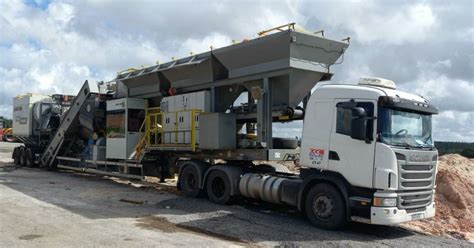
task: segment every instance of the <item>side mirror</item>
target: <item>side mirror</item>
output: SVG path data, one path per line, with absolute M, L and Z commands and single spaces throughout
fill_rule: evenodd
M 359 118 L 366 117 L 367 115 L 367 114 L 364 108 L 360 107 L 355 107 L 351 109 L 352 111 L 352 117 L 355 118 Z
M 358 107 L 354 107 L 356 108 L 352 108 L 351 132 L 351 138 L 361 140 L 367 140 L 367 116 L 366 112 L 364 108 Z

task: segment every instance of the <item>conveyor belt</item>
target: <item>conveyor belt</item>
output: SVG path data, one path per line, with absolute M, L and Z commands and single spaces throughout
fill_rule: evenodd
M 77 120 L 76 116 L 78 115 L 82 107 L 87 101 L 92 94 L 100 93 L 97 84 L 86 81 L 81 88 L 63 119 L 58 129 L 45 150 L 41 156 L 40 163 L 41 167 L 52 167 L 53 164 L 60 149 L 63 144 L 65 135 L 72 126 L 74 121 Z

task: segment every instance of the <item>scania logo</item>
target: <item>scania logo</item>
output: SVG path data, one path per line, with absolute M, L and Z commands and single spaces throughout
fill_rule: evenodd
M 428 155 L 416 154 L 417 153 L 413 154 L 410 154 L 409 159 L 410 161 L 417 162 L 426 162 L 430 161 L 430 156 Z

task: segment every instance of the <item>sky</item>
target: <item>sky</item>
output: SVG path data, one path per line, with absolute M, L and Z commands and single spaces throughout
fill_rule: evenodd
M 361 76 L 373 76 L 391 79 L 398 85 L 399 89 L 424 96 L 440 109 L 440 114 L 433 118 L 434 139 L 444 141 L 459 141 L 474 142 L 474 6 L 471 0 L 447 1 L 443 0 L 433 1 L 259 1 L 228 0 L 212 1 L 149 1 L 103 0 L 99 1 L 37 0 L 0 0 L 0 116 L 12 117 L 12 97 L 25 92 L 51 94 L 56 93 L 75 94 L 86 79 L 104 81 L 113 79 L 118 71 L 132 67 L 151 65 L 195 53 L 209 50 L 209 46 L 220 47 L 232 44 L 232 40 L 239 40 L 256 37 L 259 31 L 290 22 L 294 22 L 308 30 L 314 31 L 324 29 L 326 37 L 336 39 L 351 37 L 351 45 L 345 54 L 343 63 L 332 67 L 333 76 L 332 83 L 355 84 Z M 275 127 L 284 136 L 293 136 L 301 133 L 301 124 L 284 124 Z

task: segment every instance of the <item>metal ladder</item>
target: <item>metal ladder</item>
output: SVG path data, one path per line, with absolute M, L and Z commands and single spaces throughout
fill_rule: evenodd
M 64 136 L 74 122 L 82 107 L 91 94 L 99 93 L 99 89 L 97 84 L 91 84 L 86 80 L 84 84 L 77 95 L 74 99 L 69 109 L 66 113 L 58 129 L 45 150 L 41 156 L 40 161 L 40 167 L 52 167 L 58 153 L 64 141 Z

